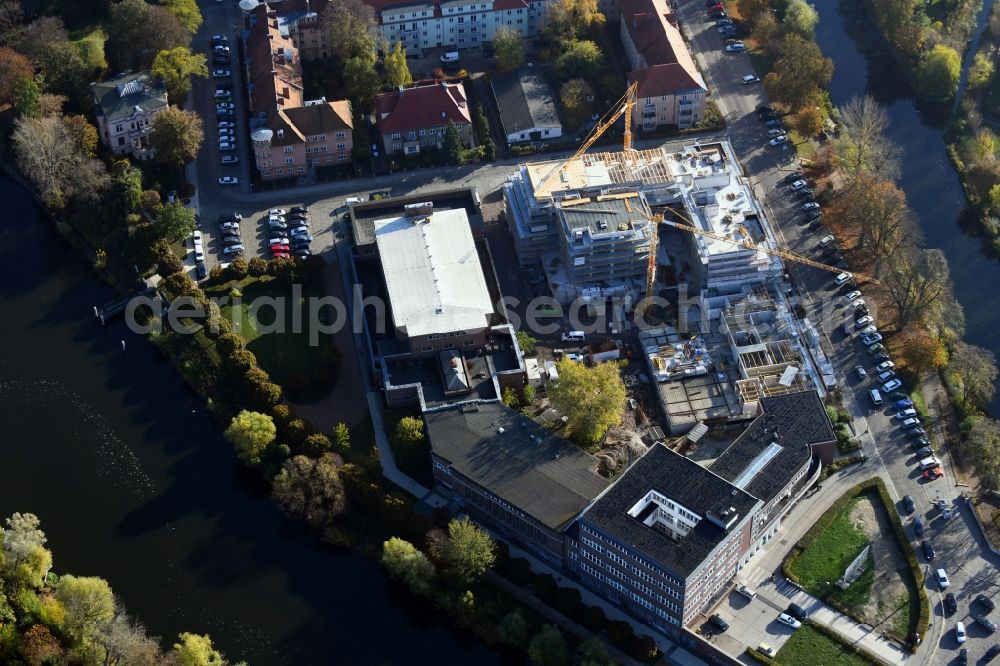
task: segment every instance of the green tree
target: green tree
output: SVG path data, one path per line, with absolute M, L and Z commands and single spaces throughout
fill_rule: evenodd
M 606 20 L 605 15 L 598 10 L 597 0 L 552 0 L 546 8 L 542 28 L 542 34 L 550 42 L 554 44 L 561 44 L 584 36 L 593 28 L 602 26 Z
M 88 121 L 85 116 L 77 114 L 64 116 L 62 119 L 64 125 L 71 139 L 76 152 L 85 157 L 91 158 L 95 156 L 99 138 L 96 127 Z
M 374 9 L 362 0 L 331 0 L 322 18 L 325 24 L 331 50 L 343 63 L 354 58 L 362 57 L 369 60 L 373 59 L 376 48 L 375 36 L 378 30 Z
M 105 50 L 113 71 L 149 68 L 156 53 L 177 47 L 191 45 L 192 33 L 167 7 L 148 3 L 144 0 L 122 0 L 110 6 L 110 21 L 107 27 L 108 38 L 105 44 Z
M 772 16 L 770 0 L 736 0 L 736 6 L 740 15 L 748 25 L 751 30 L 756 29 L 758 23 L 763 16 Z
M 495 561 L 495 544 L 488 534 L 472 522 L 466 515 L 458 519 L 453 519 L 448 523 L 448 536 L 431 542 L 431 553 L 442 563 L 445 575 L 454 586 L 460 588 L 469 587 L 479 580 Z
M 66 615 L 65 627 L 77 640 L 84 641 L 96 636 L 111 622 L 115 612 L 115 602 L 113 593 L 107 581 L 98 577 L 79 577 L 67 574 L 61 577 L 56 588 L 56 597 L 65 609 Z
M 345 454 L 350 448 L 350 435 L 348 427 L 344 422 L 338 422 L 333 429 L 333 447 L 336 453 Z
M 786 7 L 783 25 L 789 30 L 809 40 L 813 38 L 814 30 L 819 21 L 819 17 L 815 7 L 804 0 L 790 0 Z
M 896 330 L 905 329 L 912 321 L 927 324 L 940 321 L 940 315 L 951 290 L 949 267 L 941 249 L 923 249 L 903 246 L 888 258 L 883 283 L 890 302 L 894 309 Z
M 329 438 L 325 435 L 321 433 L 314 433 L 307 436 L 304 441 L 303 446 L 305 453 L 311 457 L 317 457 L 332 450 L 332 444 Z
M 872 0 L 872 6 L 875 14 L 877 23 L 893 45 L 910 55 L 915 55 L 923 49 L 922 26 L 919 21 L 919 17 L 927 18 L 923 10 L 924 3 L 919 0 Z
M 505 406 L 514 409 L 519 405 L 519 399 L 516 390 L 512 387 L 505 387 L 502 392 L 502 401 Z
M 157 235 L 174 243 L 192 234 L 195 227 L 195 214 L 193 210 L 185 207 L 181 202 L 163 205 L 156 217 L 155 226 Z
M 824 56 L 817 45 L 792 32 L 784 37 L 781 46 L 781 55 L 775 63 L 774 70 L 765 77 L 764 84 L 769 97 L 795 110 L 817 99 L 822 88 L 827 85 L 832 77 L 833 69 L 833 62 Z
M 276 440 L 276 428 L 270 415 L 244 410 L 233 418 L 224 433 L 225 437 L 234 445 L 237 454 L 247 465 L 258 466 L 261 462 L 269 446 Z
M 180 634 L 178 638 L 179 642 L 173 645 L 173 658 L 179 666 L 221 666 L 226 663 L 222 654 L 214 648 L 211 638 L 207 635 L 201 635 L 184 632 Z
M 179 21 L 187 30 L 193 34 L 197 32 L 203 21 L 202 15 L 198 7 L 196 0 L 163 0 L 163 4 Z
M 580 644 L 577 652 L 578 666 L 614 666 L 617 662 L 611 658 L 603 642 L 596 637 L 592 636 Z
M 15 85 L 19 80 L 34 77 L 34 69 L 28 58 L 20 53 L 8 47 L 0 47 L 0 103 L 8 102 L 13 103 Z
M 16 566 L 37 548 L 43 547 L 47 540 L 46 536 L 40 528 L 40 520 L 35 514 L 15 512 L 10 517 L 5 519 L 6 529 L 0 529 L 0 540 L 2 544 L 4 557 L 0 559 L 6 566 Z
M 917 83 L 917 90 L 921 97 L 933 101 L 944 101 L 954 96 L 958 86 L 961 68 L 961 58 L 955 49 L 944 44 L 937 44 L 929 51 L 924 54 L 915 72 Z
M 528 648 L 528 653 L 534 665 L 541 666 L 566 666 L 569 662 L 569 656 L 567 644 L 556 626 L 546 623 L 532 639 Z
M 574 128 L 587 119 L 589 107 L 588 98 L 592 98 L 594 94 L 592 86 L 583 78 L 574 78 L 564 83 L 560 88 L 560 98 L 566 111 L 568 123 Z
M 87 93 L 87 85 L 91 79 L 93 71 L 89 64 L 85 61 L 77 44 L 70 41 L 58 41 L 48 45 L 40 54 L 37 62 L 44 75 L 46 88 L 53 93 L 61 94 L 79 101 Z
M 515 608 L 503 617 L 498 627 L 498 630 L 501 640 L 510 645 L 520 648 L 525 648 L 528 643 L 530 635 L 530 629 L 527 623 L 519 609 Z
M 392 435 L 394 442 L 405 447 L 409 447 L 423 443 L 425 439 L 424 432 L 424 425 L 422 419 L 406 416 L 399 420 L 393 431 Z
M 524 64 L 525 56 L 522 39 L 518 31 L 509 26 L 501 26 L 496 30 L 493 43 L 495 63 L 500 72 L 511 72 Z
M 409 542 L 397 537 L 393 537 L 383 543 L 381 562 L 392 578 L 403 581 L 412 591 L 422 595 L 427 595 L 431 592 L 435 571 L 434 566 L 424 553 Z
M 150 138 L 153 146 L 157 152 L 157 160 L 176 168 L 182 167 L 196 157 L 204 137 L 201 118 L 195 113 L 186 111 L 179 108 L 170 106 L 154 116 Z
M 571 40 L 566 42 L 561 53 L 554 63 L 554 68 L 557 75 L 561 80 L 577 78 L 593 78 L 605 70 L 606 62 L 603 54 L 596 42 L 588 40 Z
M 523 401 L 526 405 L 530 405 L 534 403 L 536 399 L 536 391 L 535 387 L 527 383 L 524 387 L 522 392 L 523 396 Z
M 568 419 L 568 429 L 574 438 L 588 445 L 595 445 L 601 441 L 610 427 L 620 422 L 626 398 L 625 387 L 620 375 L 618 366 L 614 363 L 599 363 L 591 367 L 566 359 L 557 362 L 559 379 L 551 385 L 548 391 L 550 400 Z
M 968 83 L 969 87 L 974 89 L 979 88 L 985 85 L 992 79 L 994 72 L 994 65 L 987 53 L 979 52 L 975 56 L 968 75 Z
M 449 120 L 445 132 L 442 145 L 442 151 L 449 163 L 456 165 L 461 163 L 461 159 L 463 147 L 462 139 L 457 126 L 453 121 Z
M 41 111 L 41 106 L 40 102 L 41 92 L 40 88 L 34 78 L 26 77 L 22 77 L 14 82 L 11 94 L 12 106 L 22 115 L 28 117 L 36 117 L 40 115 Z
M 111 186 L 108 197 L 115 221 L 124 220 L 128 213 L 138 208 L 142 195 L 142 172 L 127 160 L 117 160 L 111 168 Z M 193 213 L 191 213 L 191 229 L 193 229 L 194 221 Z
M 350 58 L 344 62 L 343 71 L 343 79 L 350 96 L 357 101 L 362 111 L 367 112 L 371 110 L 374 98 L 380 85 L 380 79 L 374 67 L 374 59 L 369 54 Z
M 154 75 L 163 81 L 167 89 L 169 100 L 176 105 L 181 106 L 191 89 L 191 80 L 194 75 L 204 78 L 208 76 L 205 54 L 194 53 L 187 47 L 181 46 L 172 49 L 161 51 L 155 56 L 151 70 Z
M 386 78 L 386 83 L 394 87 L 404 86 L 412 83 L 412 77 L 408 65 L 405 48 L 401 42 L 397 41 L 392 50 L 387 53 L 384 58 L 384 66 Z
M 538 340 L 525 331 L 517 331 L 515 335 L 516 335 L 517 342 L 520 349 L 525 356 L 532 356 L 535 352 L 535 347 L 538 341 Z
M 996 358 L 992 352 L 987 349 L 958 341 L 953 347 L 947 370 L 953 382 L 958 388 L 962 405 L 968 409 L 972 407 L 984 407 L 991 402 L 995 394 L 995 382 L 998 375 Z
M 339 469 L 342 463 L 341 459 L 333 453 L 327 453 L 315 460 L 302 455 L 295 456 L 285 461 L 272 483 L 272 495 L 288 513 L 300 517 L 313 527 L 320 528 L 327 526 L 334 518 L 343 512 L 346 505 L 344 488 L 339 475 Z

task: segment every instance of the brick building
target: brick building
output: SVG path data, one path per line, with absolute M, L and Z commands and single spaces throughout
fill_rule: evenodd
M 464 146 L 469 147 L 473 146 L 473 131 L 468 99 L 463 84 L 441 82 L 419 83 L 412 87 L 381 94 L 375 97 L 375 111 L 376 121 L 386 153 L 416 154 L 427 148 L 441 149 L 448 122 L 455 122 Z

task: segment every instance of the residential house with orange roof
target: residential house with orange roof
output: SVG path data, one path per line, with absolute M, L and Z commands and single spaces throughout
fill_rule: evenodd
M 676 16 L 671 12 L 665 0 L 621 0 L 620 36 L 632 69 L 628 75 L 629 83 L 637 83 L 637 104 L 633 116 L 635 127 L 648 131 L 662 125 L 674 125 L 680 128 L 690 127 L 703 118 L 707 87 L 678 29 Z
M 248 112 L 256 167 L 264 180 L 305 176 L 311 168 L 349 163 L 353 142 L 353 124 L 350 102 L 342 100 L 327 103 L 326 99 L 304 100 L 300 55 L 289 33 L 282 30 L 278 12 L 262 3 L 247 16 L 248 28 L 245 39 L 245 62 L 249 104 Z
M 387 153 L 401 152 L 407 155 L 417 154 L 426 147 L 440 148 L 449 122 L 455 122 L 464 145 L 470 148 L 473 144 L 472 122 L 467 96 L 463 84 L 440 81 L 419 83 L 412 87 L 378 95 L 375 99 L 376 122 L 382 138 L 384 148 Z

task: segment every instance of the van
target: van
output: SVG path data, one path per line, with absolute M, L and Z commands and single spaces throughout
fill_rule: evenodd
M 457 63 L 459 60 L 459 53 L 456 51 L 452 52 L 447 52 L 440 57 L 440 63 L 446 64 Z
M 940 461 L 934 456 L 930 456 L 919 461 L 920 469 L 924 470 L 931 469 L 940 465 Z
M 585 338 L 584 332 L 575 330 L 562 333 L 561 340 L 565 342 L 582 342 Z
M 877 389 L 870 389 L 869 392 L 870 397 L 874 405 L 877 407 L 881 406 L 883 404 L 883 400 L 880 393 Z

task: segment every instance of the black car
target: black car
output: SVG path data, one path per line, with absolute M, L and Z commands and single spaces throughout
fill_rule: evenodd
M 864 305 L 860 305 L 855 308 L 854 313 L 855 317 L 858 317 L 870 314 L 869 309 Z M 875 360 L 880 363 L 891 359 L 886 358 L 880 359 L 876 358 Z M 881 356 L 885 356 L 884 354 Z
M 930 441 L 926 438 L 922 437 L 912 441 L 910 444 L 911 448 L 917 450 L 925 448 L 930 446 Z
M 301 206 L 290 207 L 289 212 L 291 214 L 308 214 L 309 210 L 308 207 Z
M 915 517 L 912 524 L 913 526 L 914 535 L 917 537 L 923 536 L 925 530 L 923 522 L 919 516 Z
M 808 188 L 802 188 L 795 193 L 795 196 L 800 199 L 804 199 L 807 198 L 812 199 L 814 196 L 814 191 Z
M 197 261 L 196 266 L 197 276 L 199 280 L 204 279 L 208 276 L 208 272 L 207 267 L 204 261 Z
M 294 252 L 295 251 L 308 250 L 310 247 L 310 242 L 306 241 L 294 241 L 291 246 Z
M 757 105 L 755 110 L 759 113 L 764 112 L 769 112 L 774 113 L 774 108 L 768 105 L 762 103 Z M 792 180 L 798 178 L 797 174 L 791 174 L 791 176 L 796 176 L 796 178 L 792 178 Z M 787 181 L 791 183 L 791 180 Z
M 932 544 L 927 540 L 922 540 L 921 545 L 922 551 L 927 561 L 929 562 L 933 561 L 935 554 L 935 550 Z
M 726 632 L 729 628 L 729 624 L 722 617 L 717 614 L 713 614 L 709 619 L 709 622 L 717 627 L 721 631 Z
M 1000 644 L 995 644 L 983 655 L 983 663 L 987 663 L 1000 654 Z
M 992 599 L 982 594 L 981 594 L 976 597 L 974 601 L 979 604 L 989 612 L 993 611 L 995 609 L 995 605 Z
M 787 609 L 786 608 L 786 613 L 792 616 L 801 621 L 805 621 L 809 616 L 808 612 L 802 607 L 794 603 L 790 603 Z
M 818 219 L 810 221 L 808 228 L 811 230 L 816 230 L 820 229 L 823 225 L 822 221 Z
M 916 428 L 909 430 L 906 434 L 906 436 L 911 439 L 914 439 L 926 437 L 926 431 L 921 428 Z
M 945 596 L 943 604 L 946 615 L 950 615 L 956 612 L 958 608 L 957 600 L 954 594 L 949 592 Z
M 834 262 L 832 265 L 837 268 L 842 270 L 846 270 L 850 267 L 848 263 L 842 259 L 841 260 Z
M 967 666 L 968 662 L 968 649 L 962 648 L 959 653 L 956 663 L 960 666 Z
M 989 617 L 985 615 L 975 615 L 973 616 L 976 623 L 990 634 L 994 633 L 997 629 L 997 625 Z
M 904 509 L 907 514 L 913 513 L 915 509 L 915 504 L 913 498 L 909 495 L 905 495 L 902 500 L 902 502 Z
M 806 215 L 807 219 L 822 219 L 822 211 L 818 209 L 807 211 Z
M 221 236 L 221 240 L 223 244 L 237 244 L 242 242 L 241 237 L 237 234 L 225 234 Z
M 220 215 L 218 220 L 221 224 L 221 222 L 233 221 L 240 222 L 243 218 L 241 214 L 237 212 L 232 212 L 234 213 Z

